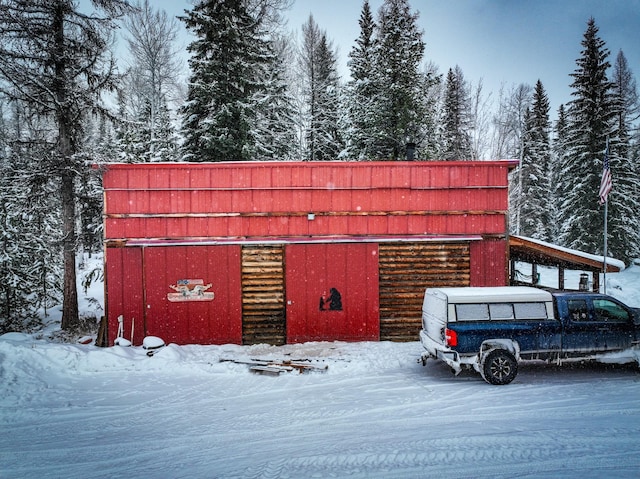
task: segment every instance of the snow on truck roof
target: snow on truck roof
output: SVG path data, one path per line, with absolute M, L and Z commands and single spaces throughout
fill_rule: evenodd
M 550 292 L 533 287 L 519 286 L 505 286 L 501 287 L 463 287 L 441 288 L 427 288 L 427 294 L 432 294 L 441 297 L 451 303 L 476 303 L 480 302 L 485 303 L 522 302 L 545 302 L 552 301 L 552 296 Z

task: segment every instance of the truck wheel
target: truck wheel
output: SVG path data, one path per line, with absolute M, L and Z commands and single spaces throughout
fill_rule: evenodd
M 506 385 L 513 381 L 517 374 L 517 362 L 513 354 L 503 349 L 495 349 L 486 355 L 483 361 L 481 370 L 483 379 L 487 382 L 494 385 Z

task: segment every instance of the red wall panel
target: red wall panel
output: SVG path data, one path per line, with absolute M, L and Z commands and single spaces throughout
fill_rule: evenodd
M 144 252 L 145 287 L 146 293 L 146 334 L 161 337 L 165 342 L 206 344 L 242 343 L 240 268 L 240 246 L 233 246 L 189 246 L 147 247 Z M 206 294 L 213 293 L 213 298 L 201 297 L 193 292 L 179 297 L 180 293 L 175 289 L 187 285 L 187 289 L 197 283 L 202 284 Z
M 207 344 L 242 343 L 240 283 L 240 246 L 188 247 L 171 246 L 167 247 L 150 247 L 106 248 L 106 277 L 107 317 L 109 328 L 109 344 L 112 345 L 118 330 L 118 315 L 124 316 L 124 338 L 131 339 L 132 322 L 134 327 L 134 344 L 139 346 L 146 335 L 158 336 L 168 343 L 186 344 L 190 343 Z M 172 301 L 168 298 L 177 293 L 171 286 L 179 286 L 186 280 L 197 281 L 202 280 L 203 287 L 212 284 L 205 292 L 215 293 L 212 301 L 196 300 Z
M 144 330 L 144 308 L 142 254 L 142 248 L 107 248 L 105 254 L 105 275 L 106 313 L 108 324 L 108 344 L 112 346 L 119 328 L 118 316 L 123 315 L 124 338 L 131 340 L 132 322 L 134 327 L 133 344 L 140 345 L 145 335 Z
M 507 174 L 513 162 L 326 162 L 290 163 L 274 162 L 260 163 L 111 165 L 104 174 L 105 196 L 105 235 L 107 239 L 124 238 L 148 239 L 201 237 L 304 236 L 309 234 L 321 236 L 343 236 L 393 234 L 398 236 L 416 234 L 451 235 L 504 234 L 505 217 L 507 206 Z M 429 219 L 422 221 L 423 212 L 464 213 L 451 222 Z M 483 222 L 472 216 L 472 212 L 484 213 L 488 220 Z M 308 213 L 316 213 L 316 221 L 301 220 Z M 203 221 L 193 221 L 192 214 L 204 216 Z M 410 216 L 406 222 L 398 214 Z M 368 216 L 370 220 L 362 221 L 359 216 Z
M 506 239 L 489 239 L 491 240 L 475 241 L 470 243 L 470 286 L 503 286 L 508 284 L 507 261 L 507 251 L 508 245 Z
M 287 338 L 288 342 L 334 340 L 355 341 L 379 339 L 378 264 L 378 249 L 375 243 L 351 243 L 349 244 L 315 244 L 287 245 L 286 250 Z M 339 293 L 341 309 L 332 309 L 332 289 Z

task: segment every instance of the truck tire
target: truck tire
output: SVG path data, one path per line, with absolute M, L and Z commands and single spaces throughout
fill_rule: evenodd
M 490 384 L 497 385 L 506 385 L 513 381 L 517 374 L 517 370 L 518 366 L 515 357 L 509 351 L 502 349 L 495 349 L 484 356 L 481 369 L 483 379 Z

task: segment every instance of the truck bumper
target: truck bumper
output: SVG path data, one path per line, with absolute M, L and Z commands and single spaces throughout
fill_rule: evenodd
M 430 358 L 438 359 L 446 363 L 457 374 L 459 374 L 464 366 L 470 366 L 477 370 L 477 355 L 461 355 L 456 351 L 450 349 L 442 344 L 435 341 L 428 336 L 424 330 L 420 330 L 420 341 L 425 350 L 421 357 L 423 363 Z

